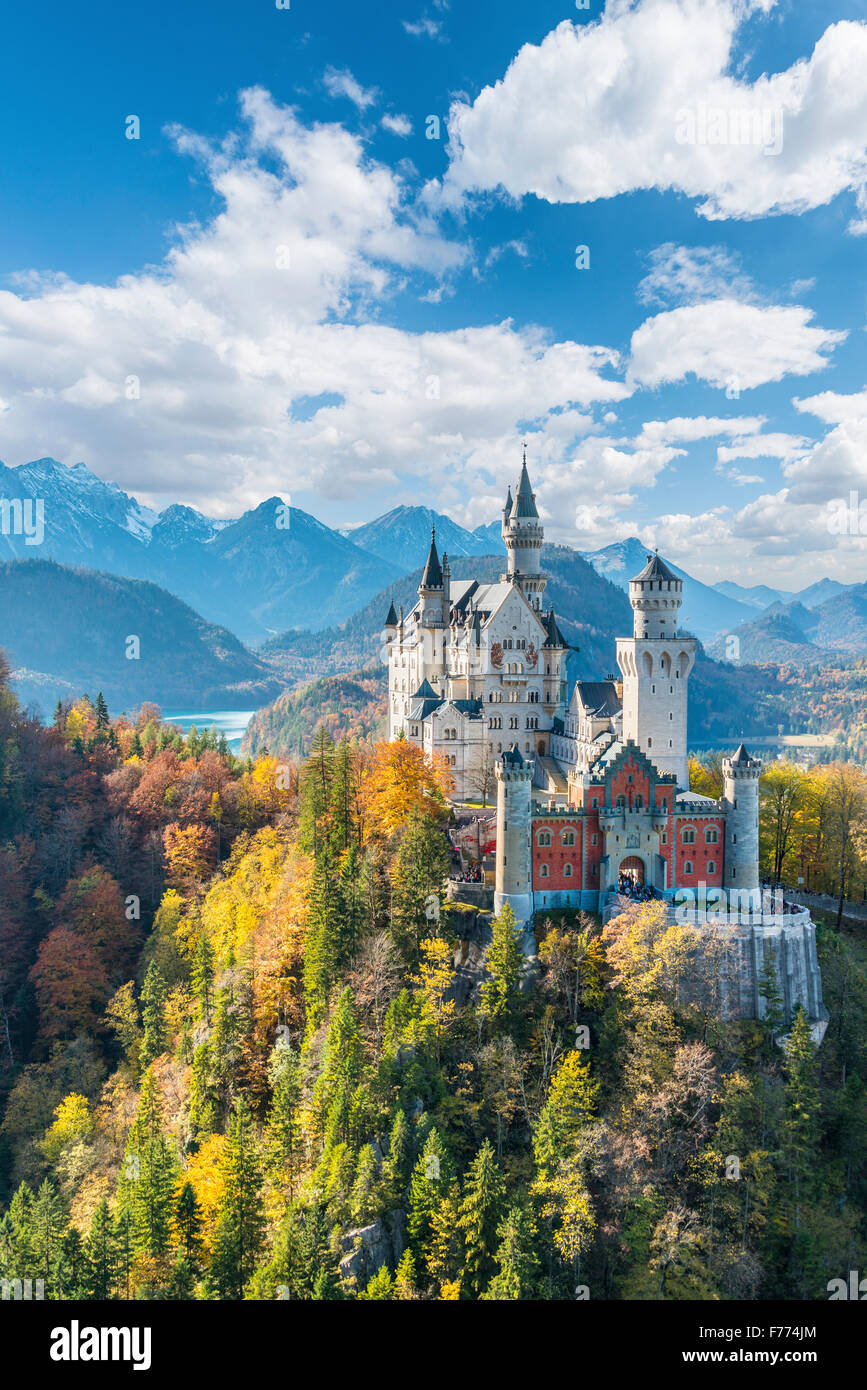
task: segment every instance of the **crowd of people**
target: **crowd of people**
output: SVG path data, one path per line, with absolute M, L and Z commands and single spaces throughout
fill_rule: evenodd
M 633 874 L 621 872 L 619 876 L 616 890 L 619 895 L 638 902 L 648 901 L 657 898 L 659 895 L 652 885 L 639 883 Z
M 464 883 L 483 883 L 482 869 L 478 866 L 463 867 L 459 862 L 457 866 L 457 871 L 451 874 L 452 881 Z

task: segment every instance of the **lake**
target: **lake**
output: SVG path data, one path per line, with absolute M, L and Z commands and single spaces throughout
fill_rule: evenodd
M 212 728 L 225 733 L 230 748 L 235 754 L 239 752 L 243 735 L 252 716 L 255 711 L 230 711 L 192 712 L 185 710 L 178 712 L 163 712 L 163 721 L 177 726 L 185 733 L 194 725 L 200 731 Z

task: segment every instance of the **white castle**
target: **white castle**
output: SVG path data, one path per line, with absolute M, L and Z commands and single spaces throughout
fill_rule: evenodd
M 748 908 L 749 926 L 740 934 L 739 1011 L 743 1017 L 761 1016 L 759 977 L 766 950 L 773 952 L 787 1010 L 800 1000 L 815 1021 L 824 1015 L 813 925 L 807 910 L 765 908 L 760 887 L 758 853 L 760 762 L 742 745 L 723 762 L 724 792 L 718 800 L 690 791 L 687 735 L 688 687 L 698 641 L 679 630 L 683 580 L 655 553 L 628 585 L 634 633 L 616 640 L 620 679 L 577 680 L 567 700 L 567 658 L 570 651 L 551 606 L 543 606 L 547 579 L 541 568 L 543 530 L 527 469 L 526 449 L 515 497 L 508 491 L 501 519 L 508 564 L 496 583 L 451 579 L 447 554 L 440 561 L 433 533 L 416 603 L 407 616 L 390 608 L 385 625 L 388 667 L 389 739 L 403 737 L 449 762 L 456 802 L 483 802 L 497 788 L 495 911 L 509 902 L 519 923 L 529 924 L 541 908 L 583 908 L 607 914 L 624 883 L 676 903 L 714 893 Z

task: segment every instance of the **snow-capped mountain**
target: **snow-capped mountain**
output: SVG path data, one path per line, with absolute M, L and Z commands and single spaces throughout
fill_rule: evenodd
M 398 565 L 374 556 L 308 514 L 273 498 L 234 521 L 214 521 L 192 508 L 175 504 L 157 514 L 113 484 L 105 483 L 82 464 L 68 467 L 49 458 L 10 469 L 0 463 L 0 502 L 18 503 L 19 518 L 9 505 L 0 515 L 0 561 L 38 558 L 151 581 L 182 599 L 209 621 L 226 625 L 247 643 L 293 627 L 317 627 L 341 621 L 403 572 Z
M 732 627 L 755 616 L 754 609 L 695 579 L 664 557 L 668 565 L 684 582 L 681 626 L 696 635 L 704 642 L 710 641 L 721 630 Z M 584 558 L 602 575 L 623 590 L 628 591 L 629 580 L 639 573 L 646 563 L 648 552 L 646 546 L 637 538 L 633 537 L 592 552 L 584 552 Z

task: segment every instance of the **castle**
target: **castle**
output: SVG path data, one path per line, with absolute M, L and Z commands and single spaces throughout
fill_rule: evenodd
M 385 625 L 389 686 L 389 739 L 402 737 L 447 760 L 455 781 L 454 801 L 481 800 L 496 779 L 497 809 L 495 912 L 509 902 L 519 924 L 529 924 L 540 910 L 573 907 L 609 915 L 624 884 L 676 904 L 722 901 L 737 904 L 740 997 L 735 1009 L 743 1018 L 762 1015 L 759 981 L 766 952 L 772 951 L 787 1012 L 800 1000 L 813 1020 L 824 1018 L 813 923 L 807 910 L 763 901 L 759 877 L 759 761 L 742 745 L 723 763 L 724 791 L 718 800 L 690 791 L 687 746 L 688 683 L 696 655 L 697 639 L 678 631 L 684 583 L 655 553 L 628 585 L 634 632 L 615 643 L 620 679 L 577 680 L 567 700 L 566 662 L 570 648 L 558 626 L 553 608 L 544 606 L 546 577 L 541 568 L 543 529 L 529 477 L 525 453 L 515 497 L 509 489 L 501 518 L 508 565 L 496 584 L 451 580 L 447 554 L 440 560 L 433 534 L 416 604 L 408 615 L 389 610 Z

